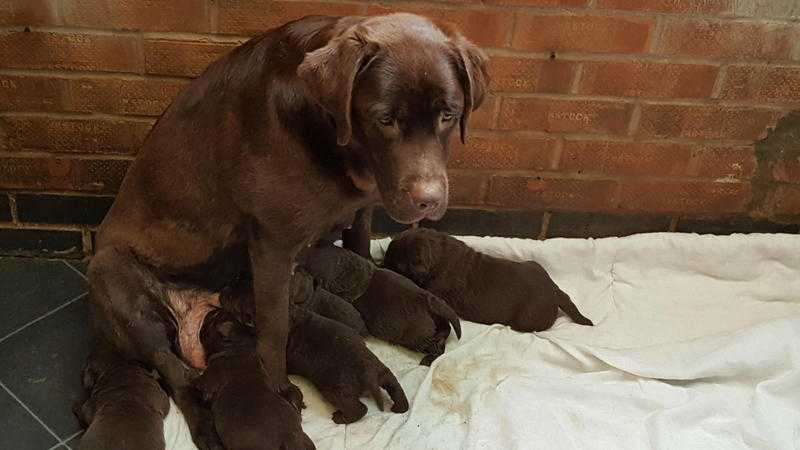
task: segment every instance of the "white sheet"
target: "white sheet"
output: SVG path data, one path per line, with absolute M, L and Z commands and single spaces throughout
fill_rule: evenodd
M 303 427 L 320 449 L 728 449 L 800 449 L 800 235 L 737 235 L 726 237 L 657 233 L 624 238 L 531 240 L 463 237 L 464 242 L 483 252 L 516 260 L 537 260 L 597 326 L 581 328 L 562 315 L 551 330 L 534 334 L 517 333 L 505 327 L 463 323 L 464 335 L 460 342 L 451 337 L 446 353 L 429 368 L 417 365 L 420 355 L 374 340 L 367 341 L 370 348 L 397 375 L 412 404 L 408 414 L 380 413 L 371 399 L 362 399 L 370 408 L 366 418 L 343 427 L 330 422 L 331 409 L 308 382 L 294 377 L 304 393 L 308 407 L 303 413 Z M 194 449 L 177 409 L 173 407 L 164 426 L 169 449 Z M 373 241 L 373 254 L 380 259 L 389 240 Z

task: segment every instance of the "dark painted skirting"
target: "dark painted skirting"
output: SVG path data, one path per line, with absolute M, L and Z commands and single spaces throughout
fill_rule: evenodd
M 617 215 L 586 213 L 555 213 L 551 216 L 547 233 L 547 237 L 584 238 L 590 237 L 597 238 L 616 236 L 624 236 L 641 233 L 669 231 L 671 218 L 666 216 L 651 216 Z
M 84 253 L 81 231 L 44 230 L 0 228 L 0 254 L 16 256 L 39 256 L 63 258 L 82 258 Z
M 25 194 L 17 194 L 16 198 L 18 221 L 25 223 L 68 224 L 89 225 L 99 225 L 113 203 L 114 197 L 45 195 Z

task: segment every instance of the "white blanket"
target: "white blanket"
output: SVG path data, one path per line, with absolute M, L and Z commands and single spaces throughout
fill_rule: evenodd
M 378 411 L 372 399 L 361 399 L 370 407 L 367 416 L 352 425 L 336 425 L 329 419 L 332 411 L 309 382 L 294 377 L 304 393 L 308 407 L 303 413 L 303 427 L 319 449 L 704 449 L 800 449 L 800 235 L 737 235 L 726 237 L 660 233 L 622 238 L 532 240 L 464 237 L 464 241 L 482 252 L 515 260 L 534 260 L 542 264 L 587 317 L 593 320 L 596 327 L 581 327 L 562 315 L 550 330 L 539 333 L 517 333 L 501 325 L 487 326 L 464 322 L 461 342 L 451 336 L 446 353 L 429 368 L 416 365 L 422 356 L 372 339 L 368 346 L 397 375 L 412 405 L 406 415 Z M 194 449 L 178 411 L 173 407 L 164 427 L 169 449 Z M 373 241 L 374 257 L 381 258 L 389 240 Z

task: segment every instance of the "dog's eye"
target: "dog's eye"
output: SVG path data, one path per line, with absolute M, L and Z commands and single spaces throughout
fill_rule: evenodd
M 448 122 L 454 119 L 455 115 L 454 113 L 448 111 L 444 111 L 441 115 L 441 120 L 444 122 Z
M 381 116 L 378 120 L 381 125 L 386 126 L 393 126 L 395 122 L 395 118 L 389 115 L 383 115 L 385 116 Z

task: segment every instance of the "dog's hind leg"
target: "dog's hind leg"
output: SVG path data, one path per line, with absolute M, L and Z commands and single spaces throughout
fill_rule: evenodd
M 90 290 L 90 321 L 95 338 L 111 344 L 127 359 L 137 360 L 159 372 L 167 389 L 186 419 L 196 445 L 202 450 L 222 448 L 215 434 L 210 412 L 202 404 L 198 394 L 190 385 L 197 372 L 185 364 L 173 350 L 172 338 L 175 332 L 164 313 L 158 310 L 163 307 L 165 288 L 148 268 L 141 264 L 127 251 L 111 247 L 103 250 L 92 259 L 88 271 Z

